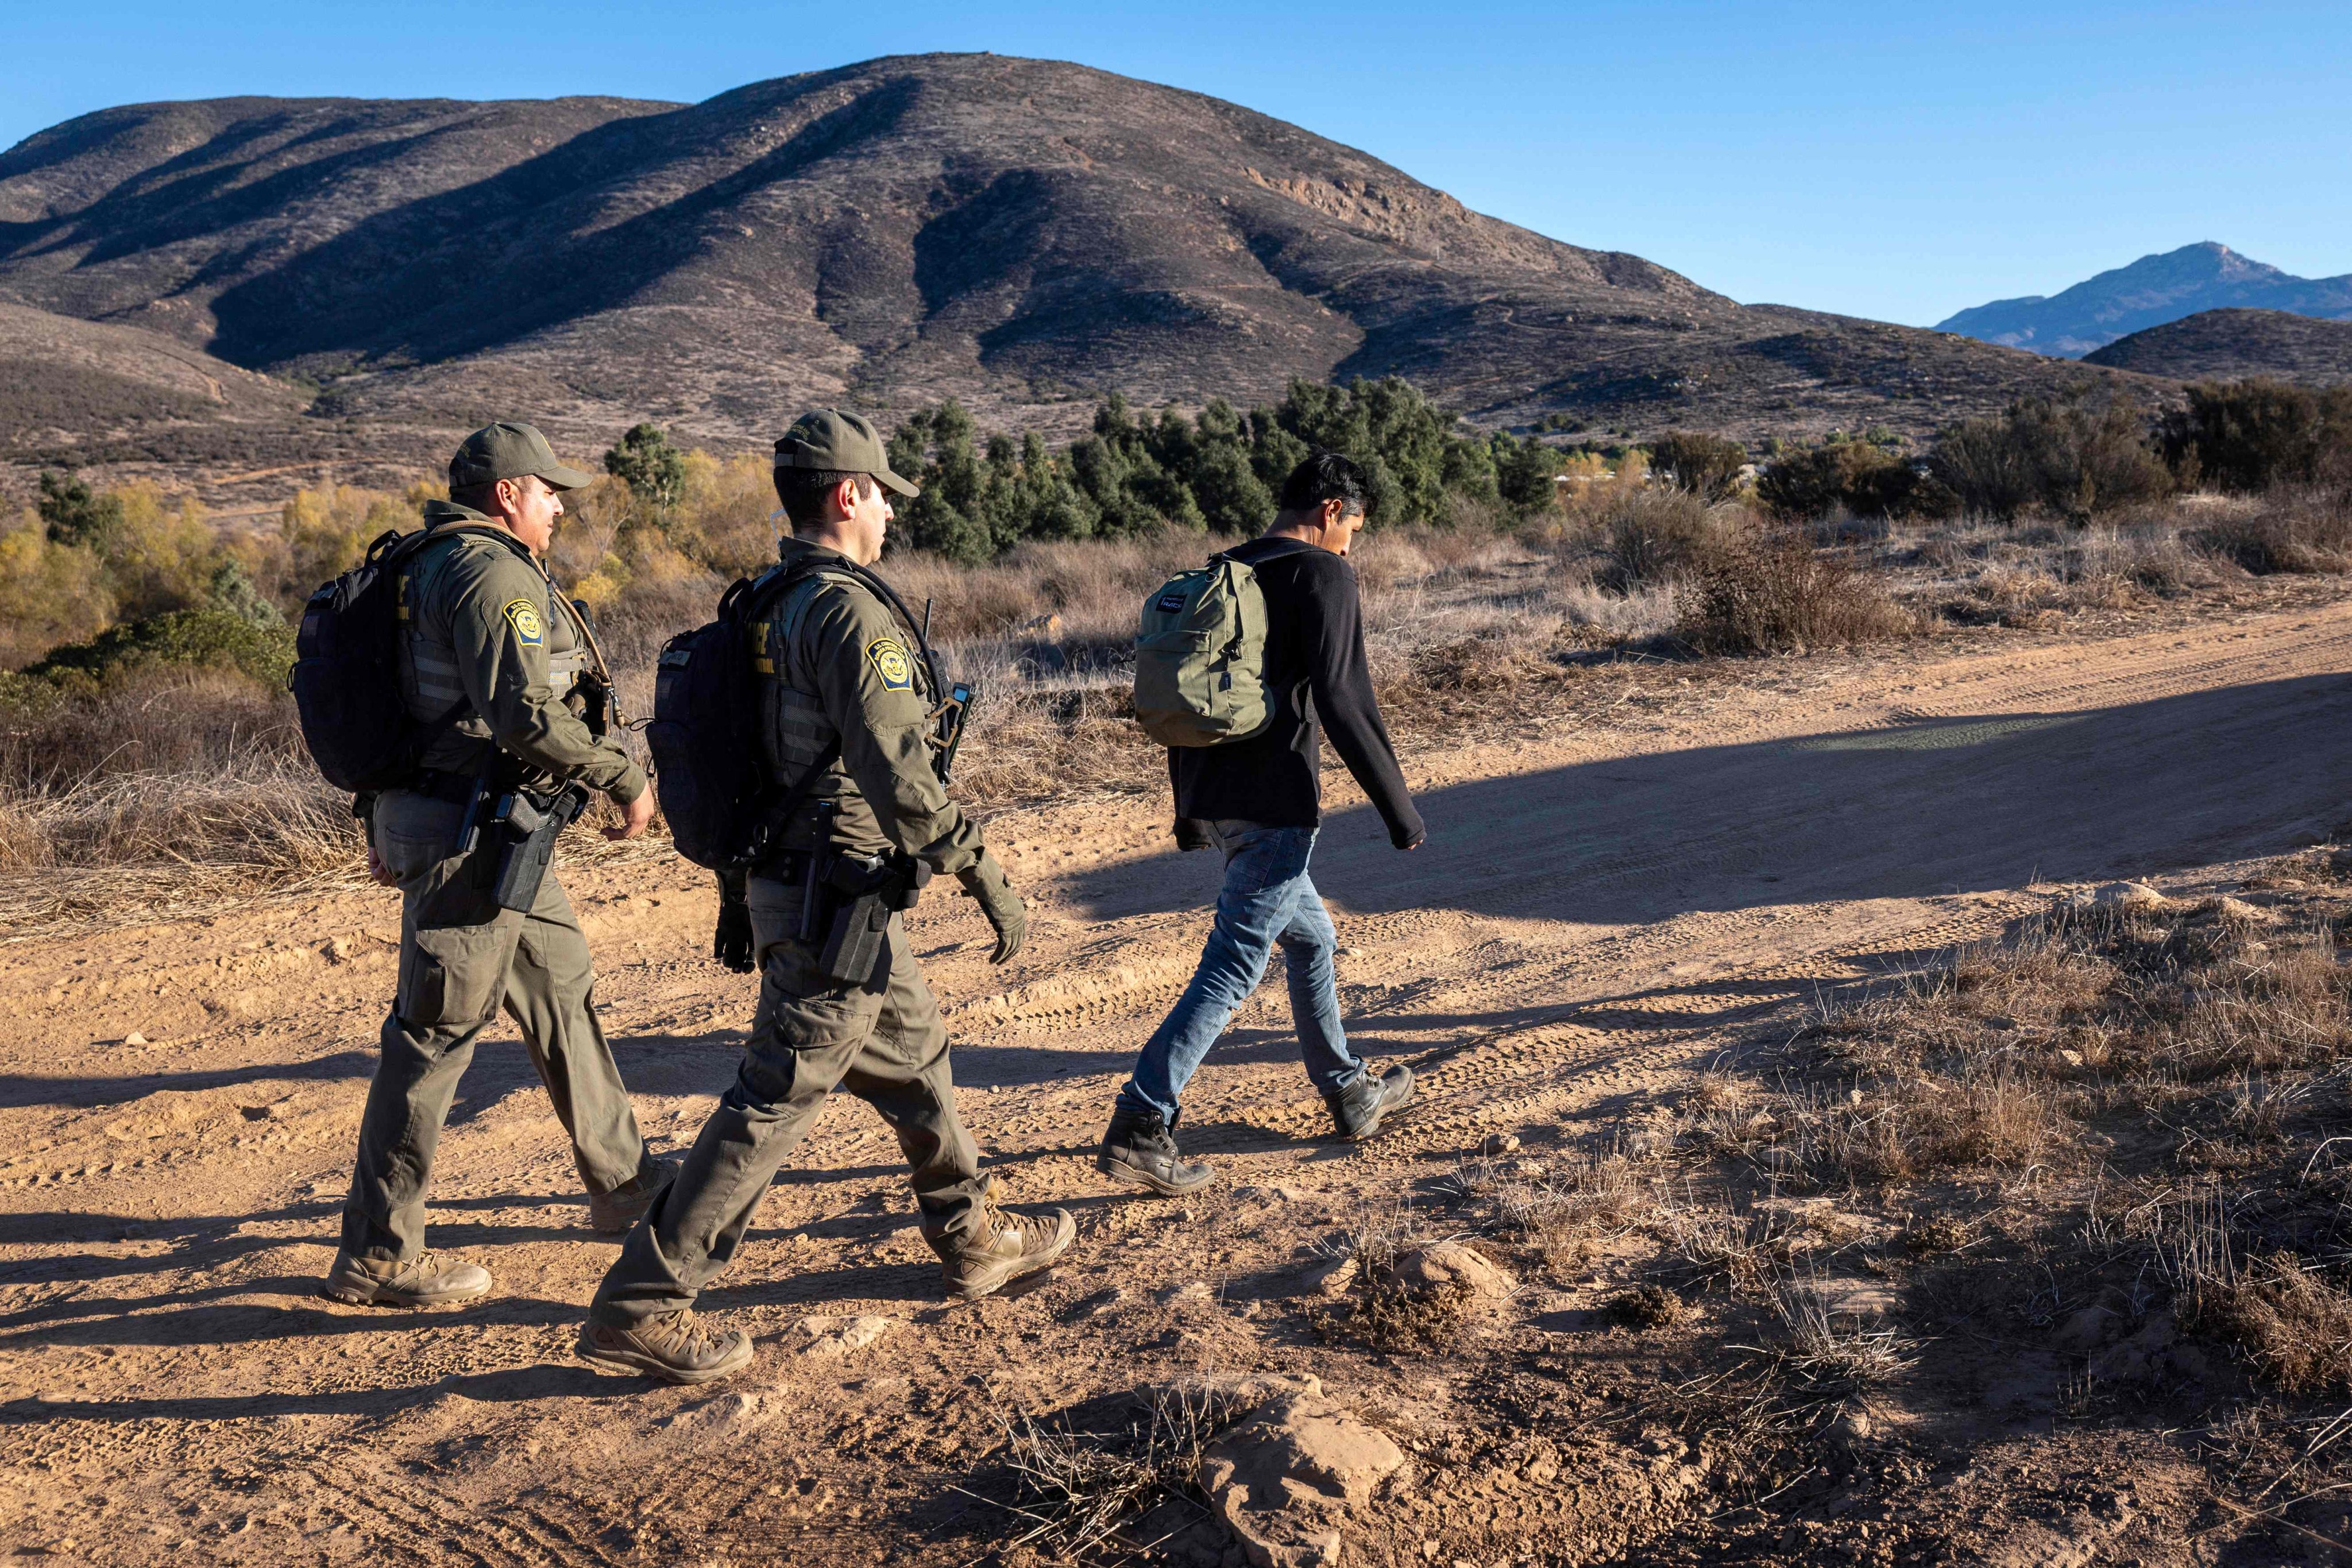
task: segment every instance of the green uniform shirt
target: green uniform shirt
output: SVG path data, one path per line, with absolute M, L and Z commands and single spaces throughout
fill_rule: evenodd
M 422 761 L 425 767 L 460 774 L 478 771 L 491 744 L 553 779 L 573 780 L 630 804 L 647 787 L 643 770 L 611 739 L 597 739 L 564 700 L 580 668 L 583 643 L 571 609 L 525 546 L 509 533 L 466 531 L 421 550 L 408 566 L 403 601 L 404 626 L 400 660 L 404 697 L 412 716 L 425 723 L 436 720 L 462 698 L 469 711 L 432 743 Z M 427 526 L 495 522 L 455 503 L 435 501 L 425 508 Z
M 947 796 L 932 766 L 935 696 L 913 637 L 882 599 L 845 574 L 784 595 L 756 637 L 767 654 L 761 672 L 763 749 L 773 777 L 789 788 L 836 737 L 841 750 L 783 832 L 782 846 L 801 849 L 826 847 L 862 855 L 900 849 L 929 863 L 938 875 L 953 875 L 972 867 L 984 849 L 981 832 Z M 837 552 L 787 536 L 779 552 L 785 564 L 806 558 L 844 561 Z M 798 591 L 814 594 L 793 626 L 783 614 Z M 832 809 L 830 832 L 824 827 L 828 805 Z

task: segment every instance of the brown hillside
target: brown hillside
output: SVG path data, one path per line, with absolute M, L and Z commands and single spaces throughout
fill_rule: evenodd
M 520 407 L 587 438 L 648 414 L 720 443 L 757 440 L 792 406 L 823 397 L 893 409 L 956 394 L 996 418 L 1047 427 L 1075 424 L 1093 395 L 1117 388 L 1145 400 L 1269 396 L 1286 380 L 1402 373 L 1479 419 L 1512 423 L 1559 409 L 1599 423 L 1796 431 L 1875 420 L 1917 430 L 2085 372 L 1947 335 L 1731 301 L 1637 257 L 1577 248 L 1485 216 L 1369 156 L 1229 103 L 1072 65 L 983 56 L 896 58 L 755 84 L 688 108 L 602 98 L 490 103 L 237 100 L 115 109 L 56 126 L 0 156 L 0 296 L 76 316 L 144 325 L 234 362 L 321 384 L 316 414 L 451 427 Z
M 2181 380 L 2223 380 L 2263 375 L 2322 386 L 2352 381 L 2352 321 L 2320 319 L 2273 310 L 2216 309 L 2133 333 L 2086 356 L 2086 363 Z

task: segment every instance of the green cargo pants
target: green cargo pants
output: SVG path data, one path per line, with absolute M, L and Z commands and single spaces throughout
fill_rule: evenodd
M 649 1164 L 632 1106 L 591 1001 L 593 978 L 586 941 L 567 898 L 551 872 L 530 911 L 500 910 L 488 891 L 472 887 L 454 852 L 464 809 L 429 795 L 394 790 L 377 798 L 373 843 L 403 890 L 403 924 L 397 997 L 382 1031 L 380 1060 L 363 1110 L 353 1180 L 345 1208 L 341 1245 L 347 1255 L 409 1258 L 424 1249 L 427 1192 L 437 1140 L 478 1034 L 501 1005 L 513 1018 L 572 1144 L 582 1178 L 599 1194 L 625 1184 Z
M 730 1263 L 775 1173 L 816 1119 L 827 1096 L 838 1086 L 868 1101 L 894 1131 L 909 1165 L 925 1237 L 942 1258 L 954 1257 L 982 1220 L 978 1153 L 957 1112 L 943 1020 L 896 916 L 890 921 L 886 956 L 866 984 L 841 987 L 817 975 L 813 951 L 797 941 L 800 888 L 754 877 L 747 891 L 762 987 L 740 1073 L 687 1155 L 676 1180 L 630 1235 L 594 1297 L 591 1317 L 621 1328 L 693 1304 L 700 1289 Z

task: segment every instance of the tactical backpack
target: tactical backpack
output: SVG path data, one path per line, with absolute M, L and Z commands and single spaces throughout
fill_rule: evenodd
M 780 800 L 769 782 L 758 734 L 759 674 L 755 662 L 766 655 L 756 644 L 760 619 L 789 589 L 819 574 L 825 568 L 810 563 L 773 568 L 756 579 L 738 579 L 721 597 L 715 620 L 674 637 L 665 644 L 657 663 L 653 718 L 646 731 L 657 798 L 678 853 L 695 864 L 716 870 L 743 869 L 765 857 L 766 840 L 838 754 L 837 747 L 809 768 L 794 788 Z
M 1250 565 L 1222 554 L 1167 583 L 1145 601 L 1137 645 L 1134 702 L 1138 724 L 1155 741 L 1172 747 L 1201 747 L 1252 738 L 1271 724 L 1275 704 L 1264 677 L 1268 614 L 1261 588 Z
M 431 722 L 413 719 L 403 699 L 398 674 L 398 640 L 408 616 L 406 563 L 424 545 L 448 538 L 454 531 L 444 528 L 406 533 L 388 530 L 370 544 L 362 563 L 319 588 L 306 603 L 297 637 L 297 658 L 288 678 L 305 743 L 323 776 L 337 788 L 362 793 L 398 787 L 412 781 L 428 747 L 464 717 L 470 705 L 463 700 Z

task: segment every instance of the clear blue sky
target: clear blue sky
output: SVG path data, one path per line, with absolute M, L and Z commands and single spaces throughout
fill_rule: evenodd
M 596 93 L 692 101 L 752 80 L 898 52 L 975 50 L 1065 58 L 1224 97 L 1365 150 L 1486 211 L 1579 245 L 1636 252 L 1746 302 L 1776 301 L 1920 324 L 1994 298 L 2050 291 L 2144 254 L 2210 238 L 2307 277 L 2352 272 L 2351 12 L 2342 4 L 1528 4 L 1192 0 L 1144 6 L 1016 1 L 760 5 L 715 0 L 484 4 L 0 0 L 0 146 L 68 117 L 121 102 L 233 94 L 511 97 Z

